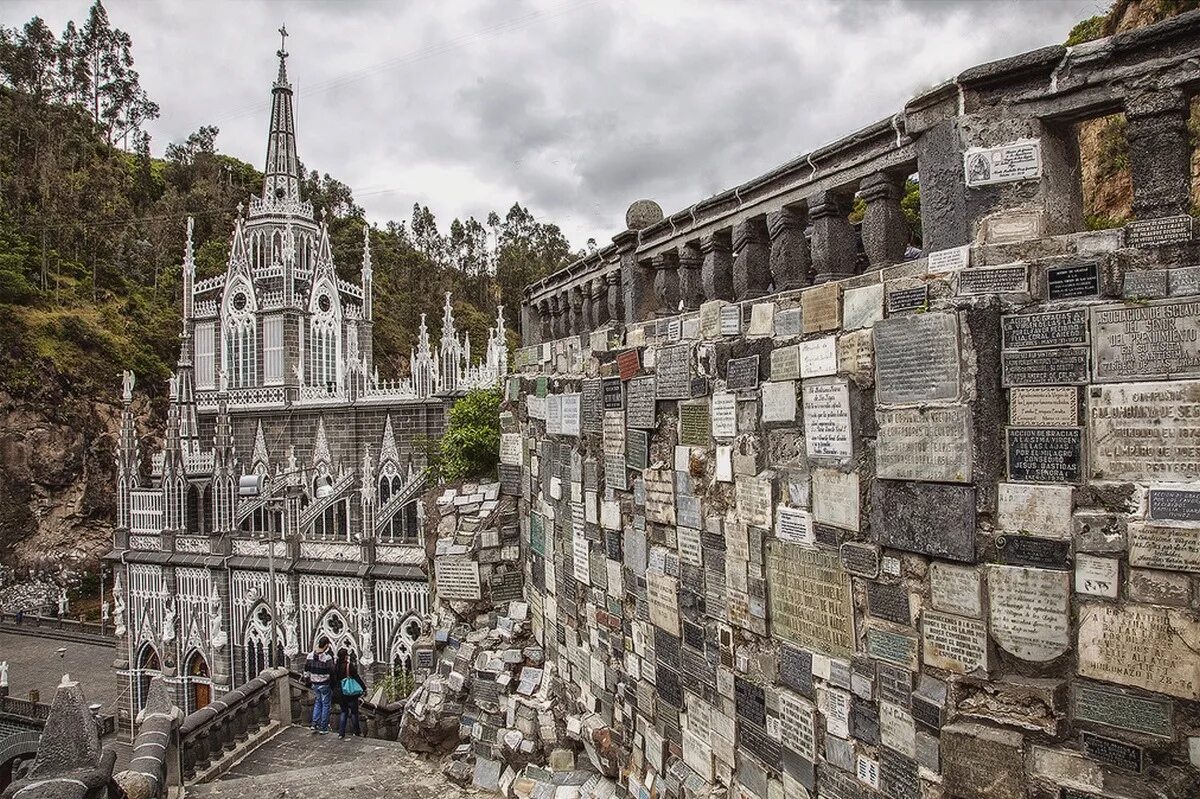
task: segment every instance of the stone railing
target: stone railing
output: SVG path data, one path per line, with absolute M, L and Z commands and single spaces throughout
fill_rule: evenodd
M 97 622 L 58 617 L 46 614 L 26 611 L 22 613 L 19 620 L 15 613 L 0 613 L 0 628 L 7 632 L 15 632 L 52 638 L 77 639 L 81 640 L 86 637 L 89 641 L 94 639 L 94 643 L 109 644 L 115 643 L 115 635 L 112 625 L 106 622 Z
M 256 746 L 266 735 L 291 723 L 293 717 L 289 673 L 286 668 L 267 669 L 257 677 L 186 717 L 180 726 L 173 756 L 168 756 L 168 767 L 178 772 L 172 775 L 177 785 L 186 782 L 202 782 L 222 772 L 224 763 L 235 750 Z
M 0 715 L 8 715 L 35 722 L 45 722 L 49 715 L 51 706 L 45 703 L 4 695 L 0 695 Z
M 369 700 L 369 694 L 360 701 L 360 719 L 363 735 L 367 737 L 389 740 L 397 740 L 404 711 L 404 701 L 377 704 Z M 292 672 L 291 677 L 291 690 L 293 718 L 299 723 L 310 724 L 314 697 L 312 687 L 302 682 L 300 673 Z M 331 721 L 339 711 L 335 704 L 331 717 Z
M 527 287 L 522 310 L 522 340 L 528 345 L 602 329 L 611 322 L 628 323 L 695 310 L 706 300 L 745 300 L 840 279 L 902 261 L 911 242 L 901 202 L 907 177 L 914 176 L 921 190 L 922 249 L 932 253 L 979 241 L 994 243 L 1022 228 L 1032 237 L 1070 233 L 1084 229 L 1076 123 L 1119 113 L 1125 115 L 1133 189 L 1132 211 L 1139 221 L 1185 214 L 1190 206 L 1189 98 L 1194 89 L 1200 45 L 1200 10 L 1140 29 L 1076 47 L 1054 46 L 975 67 L 909 101 L 901 111 L 834 143 L 802 155 L 768 173 L 665 218 L 656 204 L 643 200 L 630 207 L 624 230 L 605 248 Z M 847 217 L 856 196 L 866 209 L 858 232 Z

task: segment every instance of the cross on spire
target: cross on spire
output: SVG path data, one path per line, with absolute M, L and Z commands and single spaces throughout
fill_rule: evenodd
M 286 51 L 286 39 L 288 35 L 286 29 L 286 25 L 282 25 L 278 30 L 281 36 L 281 46 L 277 54 L 282 59 L 286 58 L 288 54 Z

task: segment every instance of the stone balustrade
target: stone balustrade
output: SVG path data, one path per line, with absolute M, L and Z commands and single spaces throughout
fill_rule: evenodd
M 833 143 L 797 157 L 774 170 L 665 218 L 654 203 L 637 202 L 613 243 L 526 288 L 521 335 L 525 346 L 588 333 L 612 323 L 632 323 L 694 310 L 704 301 L 747 299 L 842 279 L 900 262 L 912 241 L 901 204 L 905 180 L 914 175 L 921 185 L 921 248 L 928 253 L 993 239 L 1006 213 L 1023 212 L 1038 236 L 1062 235 L 1084 229 L 1076 123 L 1117 113 L 1125 113 L 1133 187 L 1133 213 L 1140 220 L 1185 214 L 1190 206 L 1190 143 L 1186 124 L 1200 56 L 1200 10 L 1153 25 L 1072 48 L 1054 46 L 974 67 L 909 101 L 901 111 Z M 861 202 L 862 222 L 853 226 L 848 216 L 855 199 Z

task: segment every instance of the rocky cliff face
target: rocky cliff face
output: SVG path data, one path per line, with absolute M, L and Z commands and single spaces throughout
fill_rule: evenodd
M 57 394 L 26 400 L 0 391 L 0 563 L 21 573 L 43 571 L 55 574 L 64 570 L 87 569 L 109 549 L 115 514 L 115 443 L 120 422 L 120 406 L 109 401 L 67 397 Z M 150 419 L 149 403 L 142 397 L 134 406 L 142 428 Z

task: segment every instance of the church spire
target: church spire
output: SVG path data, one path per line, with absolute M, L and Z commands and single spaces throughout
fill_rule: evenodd
M 272 108 L 264 180 L 263 201 L 289 201 L 298 202 L 300 198 L 299 188 L 300 176 L 296 148 L 292 90 L 286 74 L 286 60 L 288 54 L 285 48 L 287 33 L 285 25 L 279 29 L 281 37 L 281 46 L 277 53 L 279 60 L 279 72 L 272 89 Z

